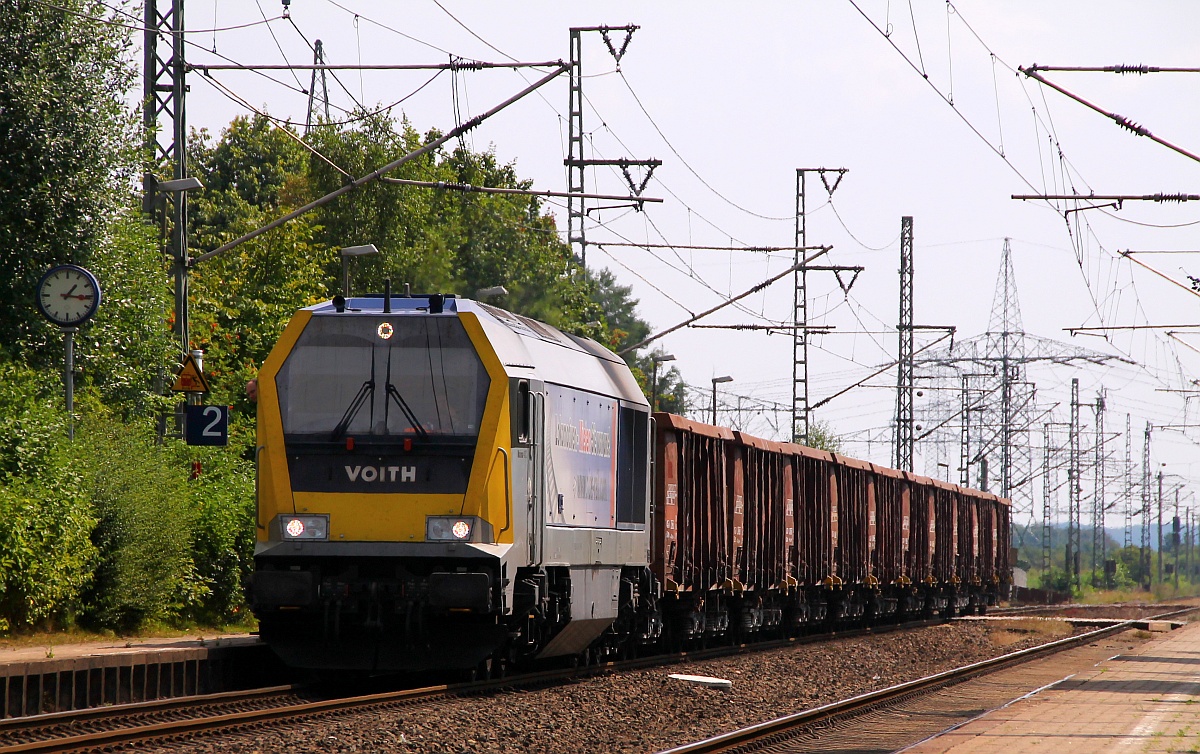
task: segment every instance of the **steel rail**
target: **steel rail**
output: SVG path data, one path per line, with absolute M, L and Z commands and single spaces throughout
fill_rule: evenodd
M 212 715 L 190 719 L 130 725 L 110 730 L 86 732 L 0 746 L 0 754 L 16 753 L 93 751 L 138 743 L 176 741 L 210 733 L 239 731 L 283 721 L 297 721 L 335 713 L 404 706 L 456 696 L 474 696 L 506 689 L 546 686 L 605 673 L 681 664 L 844 639 L 927 627 L 948 622 L 940 618 L 816 633 L 770 641 L 732 645 L 624 660 L 603 662 L 573 668 L 538 672 L 482 681 L 441 685 L 291 704 L 285 706 Z M 280 686 L 246 691 L 156 700 L 150 702 L 56 713 L 6 720 L 0 729 L 34 729 L 47 723 L 88 724 L 119 721 L 122 716 L 184 710 L 198 704 L 234 703 L 302 689 L 298 686 Z M 1147 618 L 1140 618 L 1062 641 L 1069 642 L 1122 629 Z M 966 667 L 970 668 L 1008 660 L 1023 653 L 1015 653 Z M 1057 642 L 1023 651 L 1028 652 L 1044 651 L 1063 642 Z M 868 704 L 887 689 L 854 699 L 866 699 Z M 845 702 L 823 707 L 800 715 L 833 708 Z M 1168 616 L 1200 609 L 1192 606 Z M 684 748 L 677 751 L 710 751 Z
M 78 724 L 136 713 L 153 714 L 203 704 L 230 704 L 267 699 L 303 691 L 309 687 L 298 684 L 291 684 L 209 694 L 167 697 L 144 701 L 113 705 L 82 708 L 0 719 L 0 741 L 15 731 L 46 726 L 62 721 Z
M 449 696 L 472 696 L 506 689 L 545 686 L 614 671 L 625 671 L 707 660 L 822 642 L 926 627 L 946 622 L 940 618 L 814 634 L 771 641 L 731 645 L 587 665 L 573 668 L 538 672 L 476 682 L 449 684 L 308 702 L 264 709 L 238 711 L 189 719 L 130 725 L 110 730 L 86 732 L 0 746 L 0 754 L 15 753 L 89 751 L 152 741 L 171 741 L 219 731 L 230 732 L 286 720 L 298 720 L 333 713 L 399 706 L 435 700 Z M 158 700 L 149 702 L 17 718 L 5 722 L 15 730 L 25 729 L 34 732 L 48 723 L 91 724 L 118 721 L 123 716 L 182 710 L 198 704 L 234 702 L 301 688 L 285 686 L 249 691 Z
M 1132 619 L 1107 627 L 978 662 L 782 717 L 700 741 L 665 750 L 658 754 L 712 754 L 731 751 L 771 739 L 778 741 L 818 724 L 849 718 L 869 710 L 889 705 L 910 696 L 927 693 L 1000 668 L 1025 662 L 1046 654 L 1051 654 L 1113 634 L 1128 630 L 1141 621 L 1158 620 L 1198 610 L 1200 606 L 1185 609 L 1146 618 Z

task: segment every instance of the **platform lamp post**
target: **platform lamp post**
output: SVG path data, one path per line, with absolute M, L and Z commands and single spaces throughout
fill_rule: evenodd
M 342 292 L 347 301 L 351 298 L 351 282 L 349 262 L 350 257 L 379 254 L 379 249 L 373 244 L 344 247 L 340 249 L 342 272 Z
M 671 354 L 652 354 L 651 358 L 653 363 L 652 389 L 651 412 L 657 411 L 658 367 L 660 363 L 677 360 L 675 356 Z
M 189 254 L 187 234 L 187 211 L 186 192 L 204 188 L 203 182 L 193 176 L 160 181 L 151 172 L 144 175 L 144 181 L 154 196 L 154 203 L 161 213 L 160 240 L 166 239 L 168 216 L 166 204 L 167 195 L 174 195 L 169 242 L 166 250 L 173 259 L 175 332 L 181 349 L 179 358 L 181 365 L 193 352 L 190 347 L 189 298 L 190 293 L 189 276 L 192 260 Z M 159 417 L 158 434 L 160 443 L 165 433 L 166 414 Z M 176 413 L 176 424 L 180 429 L 183 425 L 183 408 L 179 407 Z M 199 394 L 189 393 L 185 403 L 195 403 L 199 401 Z M 163 374 L 160 370 L 160 385 Z
M 197 177 L 188 177 L 170 180 L 158 181 L 152 174 L 148 174 L 146 179 L 153 192 L 162 198 L 162 231 L 165 236 L 166 222 L 165 198 L 167 194 L 176 194 L 174 220 L 171 234 L 169 251 L 174 259 L 175 295 L 174 310 L 177 334 L 181 344 L 181 353 L 185 356 L 190 353 L 190 345 L 188 297 L 189 293 L 188 278 L 191 262 L 188 252 L 186 229 L 187 220 L 183 194 L 188 191 L 205 187 Z
M 728 383 L 734 381 L 731 376 L 712 377 L 712 423 L 715 427 L 717 420 L 717 385 L 720 383 Z

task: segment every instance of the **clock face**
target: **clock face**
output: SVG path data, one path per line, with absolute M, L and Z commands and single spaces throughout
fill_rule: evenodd
M 37 293 L 37 307 L 42 314 L 52 322 L 61 326 L 79 325 L 93 316 L 100 302 L 101 292 L 96 277 L 86 269 L 73 265 L 61 265 L 50 269 L 39 282 Z

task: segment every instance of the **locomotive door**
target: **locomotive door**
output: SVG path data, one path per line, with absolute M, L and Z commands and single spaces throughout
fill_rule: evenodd
M 545 445 L 545 408 L 546 394 L 543 383 L 531 381 L 530 388 L 529 415 L 531 459 L 529 466 L 529 477 L 527 507 L 527 523 L 529 562 L 533 566 L 541 565 L 543 558 L 545 531 L 547 522 L 545 494 L 546 490 L 546 466 L 549 462 L 547 449 Z

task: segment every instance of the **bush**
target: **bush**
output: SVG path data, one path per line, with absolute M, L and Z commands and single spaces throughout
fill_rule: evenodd
M 193 527 L 199 515 L 189 495 L 187 469 L 171 462 L 171 456 L 155 446 L 152 432 L 95 414 L 77 434 L 75 448 L 85 471 L 83 484 L 98 521 L 91 537 L 101 557 L 91 587 L 85 598 L 85 618 L 95 627 L 129 632 L 153 622 L 174 620 L 201 602 L 206 590 L 193 564 L 191 549 Z
M 252 568 L 255 538 L 254 525 L 254 467 L 230 449 L 194 448 L 179 444 L 181 463 L 198 463 L 198 473 L 189 484 L 190 497 L 198 514 L 194 527 L 192 550 L 197 575 L 206 589 L 206 593 L 191 616 L 198 620 L 218 624 L 238 621 L 244 617 L 246 604 L 243 585 Z
M 81 594 L 90 582 L 97 559 L 97 552 L 89 537 L 95 523 L 88 506 L 78 498 L 78 477 L 63 477 L 59 485 L 48 487 L 22 480 L 0 487 L 0 632 L 46 624 L 52 619 L 68 623 L 81 606 Z
M 67 433 L 61 376 L 50 377 L 44 373 L 12 363 L 0 363 L 0 436 L 6 440 L 0 444 L 0 479 L 6 476 L 15 477 L 35 475 L 45 468 L 56 445 L 65 442 Z

